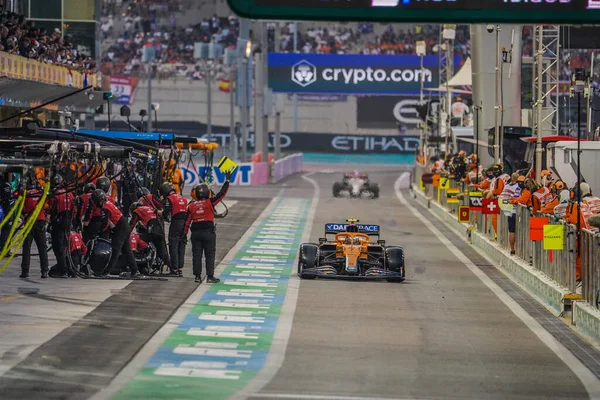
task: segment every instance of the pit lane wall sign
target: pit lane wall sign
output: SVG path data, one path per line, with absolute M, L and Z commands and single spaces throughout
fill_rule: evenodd
M 275 92 L 300 93 L 374 94 L 403 94 L 413 92 L 419 93 L 421 76 L 424 76 L 424 88 L 437 88 L 439 84 L 439 56 L 424 56 L 424 68 L 421 72 L 420 57 L 415 55 L 381 55 L 325 54 L 277 53 L 268 53 L 268 67 L 269 87 Z M 455 61 L 455 66 L 460 66 L 460 59 L 458 56 Z
M 269 183 L 269 165 L 266 163 L 240 163 L 237 168 L 233 173 L 230 179 L 230 184 L 235 185 L 243 185 L 248 186 L 265 185 Z M 202 181 L 201 177 L 205 176 L 207 167 L 202 164 L 184 162 L 178 165 L 183 175 L 185 186 L 191 188 L 197 185 Z M 213 183 L 219 186 L 223 184 L 226 180 L 225 175 L 217 166 L 212 166 L 212 171 Z
M 284 198 L 273 202 L 257 221 L 256 226 L 250 228 L 248 237 L 232 259 L 221 264 L 218 269 L 221 282 L 207 287 L 206 291 L 185 317 L 170 334 L 135 377 L 112 399 L 117 400 L 148 399 L 198 399 L 225 400 L 246 386 L 262 369 L 272 348 L 273 338 L 279 323 L 291 276 L 296 271 L 298 247 L 301 243 L 311 203 L 308 199 Z
M 281 150 L 288 152 L 305 152 L 332 153 L 336 154 L 343 153 L 366 154 L 414 154 L 419 145 L 419 136 L 385 135 L 338 135 L 315 133 L 281 133 Z M 230 137 L 229 133 L 212 133 L 211 140 L 217 142 L 221 148 L 229 146 Z M 274 150 L 274 133 L 270 133 L 269 138 L 269 148 Z M 249 134 L 248 146 L 254 149 L 254 134 Z M 201 136 L 207 139 L 207 135 Z

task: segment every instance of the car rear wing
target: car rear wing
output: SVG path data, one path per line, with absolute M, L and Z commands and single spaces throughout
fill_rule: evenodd
M 375 236 L 380 237 L 380 225 L 375 225 L 357 224 L 358 229 L 360 233 L 368 234 L 370 236 Z M 325 226 L 325 235 L 330 234 L 335 234 L 343 232 L 346 232 L 347 223 L 327 223 Z

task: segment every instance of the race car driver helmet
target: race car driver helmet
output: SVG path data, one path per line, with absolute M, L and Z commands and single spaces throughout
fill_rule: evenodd
M 195 191 L 195 195 L 197 200 L 201 200 L 208 199 L 210 196 L 210 190 L 207 184 L 203 183 L 198 185 L 197 185 L 194 191 Z
M 358 233 L 359 231 L 359 227 L 354 224 L 348 224 L 346 228 L 346 232 L 353 233 Z

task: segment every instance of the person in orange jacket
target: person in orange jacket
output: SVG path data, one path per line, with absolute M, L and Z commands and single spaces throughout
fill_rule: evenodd
M 541 210 L 541 204 L 538 198 L 532 195 L 539 189 L 539 186 L 533 179 L 520 176 L 517 181 L 522 190 L 520 197 L 511 201 L 512 204 L 519 204 L 524 205 L 531 208 L 531 210 L 534 214 Z
M 581 200 L 581 210 L 579 213 L 578 195 L 577 191 L 581 191 L 583 183 L 571 190 L 571 203 L 567 210 L 565 221 L 576 226 L 578 225 L 578 217 L 579 219 L 581 229 L 590 229 L 588 222 L 589 218 L 593 215 L 587 203 Z M 576 249 L 579 249 L 576 253 L 576 280 L 581 281 L 581 270 L 582 272 L 579 236 L 577 234 L 576 243 Z
M 163 172 L 163 178 L 164 182 L 168 182 L 172 184 L 177 194 L 181 194 L 181 187 L 183 183 L 183 175 L 181 171 L 177 166 L 176 160 L 172 159 L 168 162 L 167 166 Z
M 565 189 L 565 185 L 563 181 L 558 180 L 553 182 L 551 186 L 551 191 L 555 198 L 550 202 L 546 204 L 542 207 L 541 212 L 545 214 L 553 214 L 555 208 L 560 202 L 560 198 L 559 194 Z

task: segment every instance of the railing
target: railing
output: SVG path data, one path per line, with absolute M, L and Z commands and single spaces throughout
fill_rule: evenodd
M 583 229 L 581 239 L 581 253 L 582 275 L 582 294 L 585 301 L 596 308 L 600 308 L 600 273 L 599 269 L 600 251 L 600 235 L 588 230 Z
M 554 216 L 546 216 L 540 213 L 534 215 L 528 207 L 516 205 L 515 256 L 525 261 L 533 268 L 541 272 L 562 287 L 573 293 L 577 292 L 576 270 L 577 260 L 577 233 L 576 226 L 555 220 Z M 600 233 L 583 229 L 581 236 L 581 271 L 582 293 L 583 299 L 589 304 L 600 309 Z M 510 251 L 510 244 L 508 226 L 508 216 L 502 214 L 495 216 L 483 214 L 479 212 L 470 212 L 470 226 L 485 236 L 492 242 L 497 242 L 500 247 Z M 530 241 L 530 217 L 548 217 L 550 224 L 563 226 L 564 232 L 564 243 L 563 250 L 544 251 L 543 241 Z M 425 185 L 425 193 L 433 200 L 444 206 L 452 213 L 456 214 L 459 205 L 469 205 L 469 188 L 464 187 L 462 182 L 450 181 L 450 188 L 458 188 L 465 194 L 459 204 L 447 203 L 446 191 L 432 185 Z M 418 187 L 421 174 L 425 169 L 421 166 L 417 166 L 413 174 L 414 184 Z M 493 229 L 493 218 L 497 221 L 497 230 Z
M 0 52 L 0 76 L 16 79 L 33 81 L 48 84 L 66 86 L 71 86 L 79 88 L 83 88 L 85 82 L 90 86 L 99 87 L 96 74 L 89 74 L 86 76 L 80 72 L 74 71 L 69 72 L 69 68 L 49 64 L 4 52 Z

